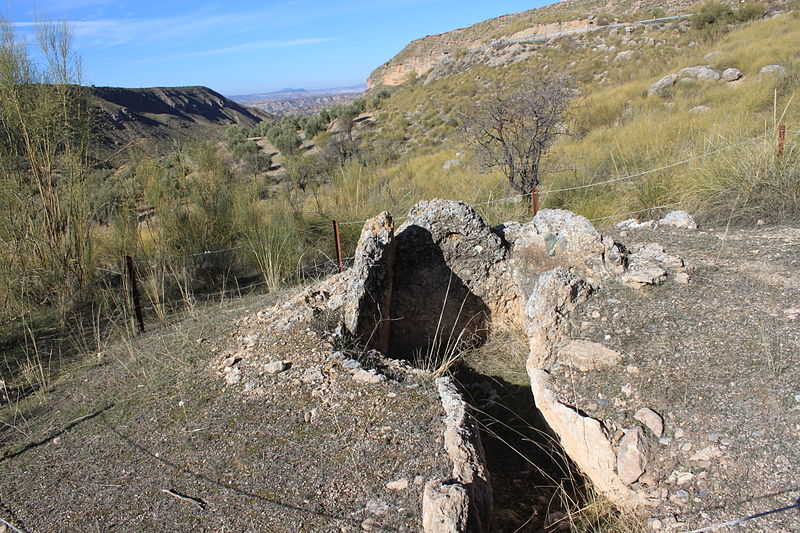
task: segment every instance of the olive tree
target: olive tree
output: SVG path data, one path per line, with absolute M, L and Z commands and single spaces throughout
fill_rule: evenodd
M 562 120 L 568 104 L 568 93 L 564 79 L 526 71 L 517 79 L 512 80 L 502 79 L 494 84 L 490 93 L 476 104 L 466 113 L 462 113 L 464 131 L 468 140 L 474 147 L 479 160 L 487 167 L 500 169 L 513 189 L 526 196 L 539 184 L 540 166 L 542 158 L 562 129 Z

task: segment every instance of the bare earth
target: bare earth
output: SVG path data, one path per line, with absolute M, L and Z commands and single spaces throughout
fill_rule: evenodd
M 664 417 L 665 432 L 660 442 L 650 433 L 654 458 L 638 485 L 658 504 L 652 510 L 651 526 L 686 531 L 793 504 L 800 496 L 800 250 L 800 227 L 766 227 L 726 231 L 721 229 L 695 231 L 663 228 L 630 230 L 626 236 L 612 235 L 627 244 L 655 241 L 663 245 L 668 253 L 685 258 L 692 279 L 688 285 L 672 283 L 640 291 L 611 283 L 594 295 L 573 319 L 571 337 L 598 342 L 625 355 L 621 365 L 585 373 L 562 366 L 555 371 L 565 401 L 603 421 L 613 431 L 642 425 L 633 418 L 638 408 L 649 407 Z M 742 531 L 800 531 L 800 511 L 796 509 L 746 523 Z
M 249 326 L 247 317 L 269 303 L 262 297 L 203 310 L 174 324 L 103 352 L 56 383 L 50 392 L 4 410 L 0 432 L 0 516 L 22 531 L 254 531 L 287 532 L 357 531 L 420 531 L 422 480 L 446 474 L 451 466 L 441 443 L 441 403 L 431 382 L 412 374 L 376 384 L 358 383 L 338 362 L 330 359 L 330 348 L 315 331 L 303 329 L 277 335 Z M 228 386 L 218 364 L 226 352 L 243 354 L 241 381 Z M 292 361 L 290 369 L 272 376 L 254 365 L 276 360 Z M 409 487 L 391 490 L 385 484 L 406 479 Z

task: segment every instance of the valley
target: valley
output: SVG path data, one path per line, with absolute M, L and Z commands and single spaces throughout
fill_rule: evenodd
M 292 89 L 227 97 L 205 86 L 127 89 L 17 80 L 46 68 L 31 57 L 8 55 L 0 97 L 0 126 L 7 140 L 2 149 L 0 310 L 0 524 L 11 531 L 104 530 L 423 531 L 427 533 L 708 531 L 736 519 L 744 531 L 796 531 L 800 417 L 798 309 L 800 186 L 797 89 L 800 84 L 800 11 L 795 3 L 603 2 L 569 0 L 415 40 L 372 72 L 364 86 L 319 90 Z

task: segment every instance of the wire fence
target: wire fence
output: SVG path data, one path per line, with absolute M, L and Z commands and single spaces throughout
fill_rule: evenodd
M 253 241 L 246 244 L 183 254 L 165 254 L 132 258 L 137 278 L 141 285 L 140 306 L 143 311 L 156 315 L 161 319 L 202 301 L 210 301 L 236 297 L 262 290 L 272 290 L 281 285 L 300 283 L 324 277 L 340 271 L 352 264 L 354 257 L 344 257 L 337 233 L 328 251 L 317 249 L 290 268 L 283 266 L 270 272 L 238 272 L 234 272 L 234 264 L 243 259 L 238 255 L 246 249 L 252 257 L 274 244 L 268 241 Z M 761 140 L 767 141 L 769 136 L 762 135 L 733 143 L 662 166 L 595 182 L 512 195 L 471 204 L 473 208 L 478 209 L 509 202 L 521 202 L 534 196 L 544 202 L 549 195 L 571 193 L 628 182 L 694 162 L 734 148 Z M 130 317 L 127 311 L 131 306 L 130 270 L 123 262 L 116 266 L 106 265 L 96 269 L 97 277 L 103 281 L 105 287 L 120 292 L 114 301 Z M 658 211 L 680 206 L 674 202 L 588 219 L 594 223 L 625 218 L 646 213 L 652 216 Z M 81 298 L 76 297 L 44 315 L 38 314 L 40 318 L 64 315 L 65 309 Z M 335 225 L 356 226 L 366 224 L 366 220 L 333 221 Z M 562 168 L 541 173 L 552 174 L 574 171 L 576 181 L 578 168 Z M 0 328 L 29 316 L 28 312 L 0 323 Z M 201 279 L 204 271 L 212 272 L 211 279 Z M 395 222 L 405 221 L 407 216 L 394 217 Z M 318 217 L 322 214 L 302 212 L 303 215 Z M 334 251 L 341 255 L 341 261 L 333 256 Z M 788 133 L 800 133 L 798 130 L 784 130 Z

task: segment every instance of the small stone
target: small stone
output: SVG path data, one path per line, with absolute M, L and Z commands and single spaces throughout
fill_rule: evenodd
M 633 393 L 633 389 L 631 385 L 632 384 L 626 384 L 622 386 L 621 387 L 621 391 L 628 397 L 630 397 Z
M 683 437 L 685 433 L 681 428 L 677 428 L 674 432 L 674 438 L 679 439 L 683 438 Z
M 681 210 L 677 210 L 669 213 L 657 222 L 661 226 L 668 226 L 687 229 L 697 229 L 697 225 L 692 216 L 686 212 Z M 697 106 L 701 108 L 706 106 Z
M 322 371 L 320 367 L 310 367 L 305 370 L 304 374 L 300 378 L 303 383 L 312 383 L 322 381 L 324 378 Z
M 716 443 L 719 442 L 720 438 L 720 435 L 715 433 L 709 433 L 707 437 L 708 441 Z
M 676 477 L 676 483 L 679 485 L 685 484 L 691 481 L 695 476 L 690 472 L 684 472 L 682 473 L 678 473 Z
M 242 358 L 240 357 L 232 356 L 227 358 L 219 365 L 224 369 L 229 367 L 233 367 L 236 363 L 240 362 Z
M 598 343 L 580 340 L 572 340 L 558 351 L 558 362 L 580 370 L 585 371 L 602 367 L 615 365 L 622 359 L 622 355 Z
M 724 81 L 731 82 L 736 81 L 742 78 L 743 74 L 739 69 L 735 68 L 728 68 L 723 71 L 721 76 Z
M 676 274 L 671 278 L 677 283 L 682 284 L 688 284 L 690 280 L 690 277 L 688 273 L 682 272 L 680 272 Z
M 683 443 L 680 448 L 682 452 L 687 452 L 691 450 L 693 446 L 692 443 Z
M 671 439 L 666 437 L 661 437 L 658 442 L 662 445 L 668 446 L 671 442 Z
M 787 69 L 783 66 L 775 64 L 765 66 L 760 69 L 760 75 L 772 75 L 780 77 L 787 75 Z
M 384 502 L 380 501 L 375 501 L 371 500 L 367 502 L 365 509 L 368 512 L 375 515 L 381 515 L 387 513 L 390 509 L 389 505 Z
M 409 482 L 407 478 L 403 478 L 398 480 L 387 483 L 385 486 L 387 489 L 399 491 L 400 490 L 404 490 L 409 487 Z
M 647 439 L 641 428 L 637 427 L 625 431 L 625 436 L 621 439 L 617 453 L 617 469 L 620 479 L 627 484 L 631 484 L 637 481 L 645 471 L 647 464 L 647 457 L 649 446 Z
M 720 457 L 722 453 L 720 449 L 716 446 L 709 446 L 697 452 L 689 458 L 692 461 L 709 461 L 715 458 Z
M 347 359 L 342 365 L 342 367 L 349 370 L 353 370 L 361 368 L 361 364 L 356 360 L 352 359 Z
M 274 374 L 285 371 L 289 366 L 283 361 L 274 361 L 264 365 L 264 371 L 270 374 Z
M 231 371 L 225 374 L 225 382 L 229 385 L 234 385 L 242 380 L 242 375 L 241 371 L 237 368 L 232 368 Z
M 352 377 L 353 381 L 370 384 L 376 384 L 381 382 L 385 380 L 385 376 L 378 374 L 372 369 L 368 370 L 360 369 L 354 372 Z
M 662 525 L 662 524 L 661 520 L 654 518 L 650 518 L 652 519 L 648 519 L 648 524 L 652 530 L 657 530 L 661 529 Z
M 674 503 L 681 505 L 688 503 L 690 495 L 686 490 L 681 489 L 681 490 L 676 491 L 671 495 L 669 499 Z
M 419 476 L 419 475 L 415 477 L 413 482 L 415 486 L 421 486 L 424 484 L 424 480 L 423 476 Z
M 376 530 L 380 528 L 379 524 L 373 519 L 371 518 L 366 518 L 361 524 L 361 526 L 362 530 L 367 531 L 371 531 Z
M 634 416 L 635 419 L 643 423 L 655 436 L 660 438 L 663 434 L 663 418 L 653 410 L 648 408 L 639 409 Z

